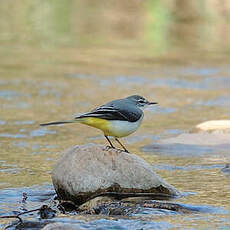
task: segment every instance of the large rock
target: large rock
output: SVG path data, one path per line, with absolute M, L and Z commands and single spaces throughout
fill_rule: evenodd
M 106 149 L 104 146 L 92 144 L 81 146 L 75 146 L 69 149 L 57 163 L 52 173 L 52 178 L 55 189 L 60 199 L 73 201 L 77 204 L 81 204 L 94 197 L 104 194 L 127 194 L 127 196 L 131 193 L 147 193 L 151 195 L 160 195 L 170 197 L 179 195 L 179 192 L 172 186 L 162 180 L 154 171 L 152 166 L 141 158 L 136 155 L 111 149 Z

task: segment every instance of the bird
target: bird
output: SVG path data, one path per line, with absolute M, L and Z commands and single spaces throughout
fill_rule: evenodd
M 62 124 L 77 123 L 81 123 L 101 130 L 104 134 L 104 136 L 109 143 L 108 148 L 116 149 L 109 137 L 114 137 L 114 138 L 122 148 L 125 152 L 129 153 L 126 147 L 120 142 L 118 138 L 125 137 L 135 132 L 139 127 L 142 121 L 144 116 L 143 109 L 150 105 L 159 104 L 156 102 L 150 102 L 142 96 L 137 95 L 134 95 L 121 99 L 114 100 L 96 108 L 89 112 L 84 113 L 78 116 L 74 117 L 74 119 L 65 121 L 58 121 L 40 124 L 42 126 L 58 125 Z

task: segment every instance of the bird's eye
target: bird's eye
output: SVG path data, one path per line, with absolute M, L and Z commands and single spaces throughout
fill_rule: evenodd
M 138 102 L 141 103 L 145 103 L 145 100 L 143 99 L 139 99 Z

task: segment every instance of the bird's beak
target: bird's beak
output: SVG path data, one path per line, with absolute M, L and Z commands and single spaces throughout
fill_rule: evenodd
M 159 104 L 157 102 L 148 102 L 148 106 L 149 105 Z

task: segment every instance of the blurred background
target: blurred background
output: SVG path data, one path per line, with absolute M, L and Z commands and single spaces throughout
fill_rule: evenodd
M 91 142 L 105 144 L 102 133 L 95 129 L 81 125 L 75 125 L 41 128 L 40 123 L 71 118 L 76 114 L 88 111 L 108 101 L 138 93 L 151 101 L 156 101 L 160 104 L 147 110 L 142 126 L 136 133 L 122 140 L 128 149 L 154 164 L 155 170 L 166 180 L 182 191 L 196 192 L 196 196 L 190 196 L 181 201 L 186 203 L 214 205 L 229 208 L 229 180 L 218 171 L 229 161 L 229 150 L 200 145 L 176 145 L 172 148 L 153 147 L 145 151 L 145 145 L 153 145 L 164 139 L 191 132 L 197 124 L 208 120 L 229 119 L 230 115 L 230 41 L 230 0 L 224 0 L 96 0 L 9 0 L 0 2 L 0 162 L 0 189 L 37 185 L 51 184 L 50 171 L 63 150 L 75 144 L 83 144 Z M 188 225 L 191 221 L 197 224 L 224 223 L 225 216 L 211 215 L 207 218 L 185 220 Z M 179 215 L 174 222 L 185 224 Z M 8 199 L 7 192 L 3 199 Z
M 7 63 L 7 57 L 11 54 L 23 55 L 26 60 L 32 62 L 36 60 L 38 64 L 42 64 L 42 60 L 48 62 L 60 60 L 62 55 L 68 55 L 70 51 L 72 62 L 76 67 L 95 64 L 109 68 L 109 61 L 122 67 L 135 60 L 140 65 L 139 61 L 143 61 L 146 66 L 153 57 L 162 57 L 170 59 L 179 59 L 180 55 L 184 56 L 184 63 L 192 58 L 219 58 L 220 53 L 229 54 L 229 32 L 230 2 L 226 0 L 196 0 L 192 1 L 180 0 L 132 0 L 125 2 L 120 0 L 92 1 L 70 0 L 66 1 L 60 0 L 53 1 L 37 0 L 33 1 L 25 0 L 15 1 L 9 0 L 1 2 L 0 7 L 1 18 L 0 25 L 1 36 L 0 37 L 2 58 Z M 50 55 L 44 60 L 40 55 L 46 55 Z M 36 56 L 35 51 L 40 52 Z M 143 57 L 147 59 L 145 63 Z

